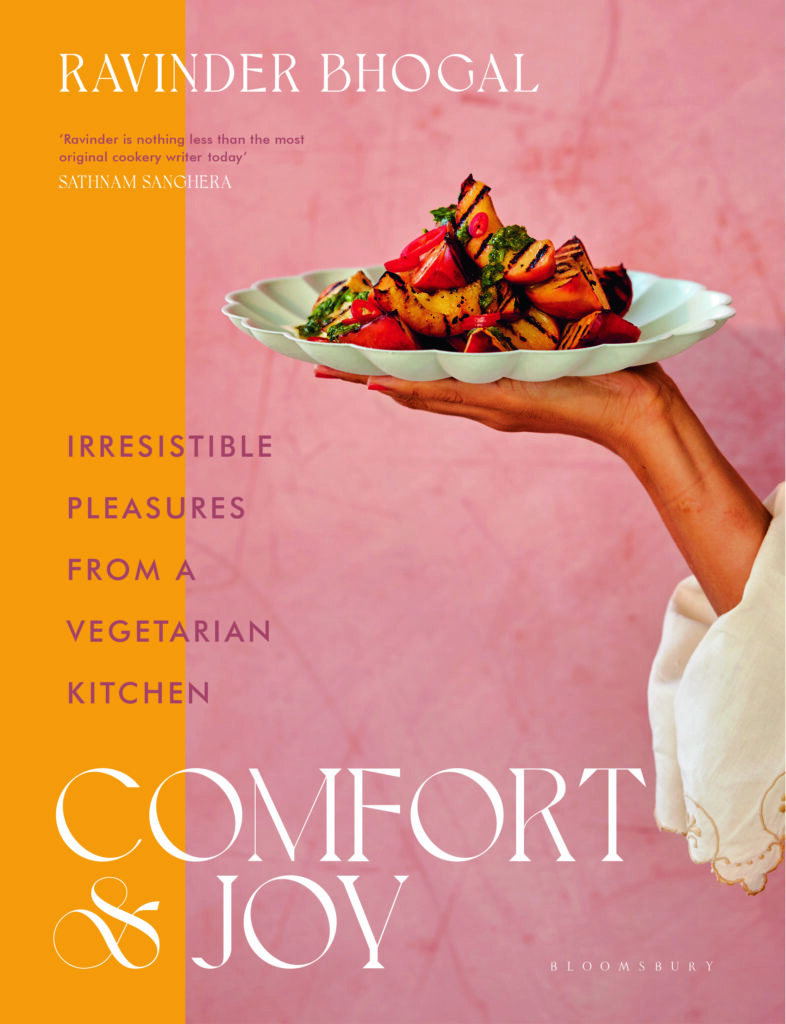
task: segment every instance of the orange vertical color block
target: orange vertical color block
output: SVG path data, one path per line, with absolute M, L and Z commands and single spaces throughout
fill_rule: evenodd
M 6 935 L 12 939 L 5 963 L 14 982 L 9 1020 L 123 1024 L 184 1019 L 184 864 L 156 844 L 147 819 L 151 796 L 161 781 L 184 766 L 186 703 L 169 703 L 171 681 L 185 681 L 184 643 L 88 638 L 90 621 L 184 620 L 185 580 L 176 576 L 185 556 L 185 519 L 88 516 L 87 499 L 105 511 L 108 496 L 123 510 L 131 500 L 185 495 L 184 458 L 118 456 L 119 436 L 174 436 L 184 431 L 184 191 L 62 186 L 62 175 L 142 175 L 152 168 L 111 159 L 114 154 L 155 151 L 135 140 L 159 133 L 184 134 L 184 93 L 118 92 L 105 80 L 97 90 L 61 92 L 61 53 L 77 53 L 99 66 L 104 53 L 183 52 L 184 7 L 141 0 L 130 10 L 90 1 L 75 6 L 45 5 L 30 36 L 30 14 L 17 7 L 8 11 L 10 48 L 4 88 L 14 185 L 7 193 L 9 301 L 6 305 L 4 433 L 9 486 L 2 504 L 8 568 L 6 598 L 6 722 L 11 726 L 5 752 Z M 173 842 L 183 844 L 184 800 L 173 781 L 162 797 L 161 820 Z M 69 456 L 69 437 L 113 438 L 114 456 Z M 102 899 L 133 914 L 153 927 L 155 937 L 100 910 L 91 894 L 94 887 Z M 59 795 L 73 778 L 63 801 L 63 816 L 76 841 L 96 860 L 70 849 L 55 821 Z M 84 910 L 98 915 L 110 929 L 126 966 Z M 159 578 L 134 578 L 138 562 L 156 564 Z M 118 776 L 86 774 L 97 768 L 114 770 L 138 785 L 124 784 Z M 79 155 L 103 152 L 105 163 L 79 162 Z M 99 578 L 87 579 L 88 558 L 100 565 Z M 74 141 L 103 135 L 117 142 Z M 154 688 L 145 704 L 145 680 Z M 161 680 L 163 703 L 154 695 Z

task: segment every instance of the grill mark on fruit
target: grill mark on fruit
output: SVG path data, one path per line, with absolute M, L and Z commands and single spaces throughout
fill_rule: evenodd
M 507 331 L 501 331 L 503 337 L 501 338 L 487 331 L 488 335 L 492 340 L 492 345 L 501 351 L 513 351 L 517 350 L 516 341 L 508 335 L 513 334 L 515 338 L 515 332 L 509 330 Z
M 474 259 L 477 260 L 484 251 L 489 244 L 493 236 L 493 233 L 488 233 L 485 237 L 476 250 L 474 255 Z
M 532 270 L 542 259 L 548 251 L 549 246 L 544 243 L 537 251 L 535 255 L 528 265 L 527 267 L 527 271 Z
M 459 202 L 463 199 L 466 193 L 472 189 L 477 183 L 472 174 L 469 174 L 466 179 L 462 183 L 460 189 Z
M 598 293 L 599 289 L 602 293 L 608 305 L 608 296 L 598 277 L 595 269 L 591 264 L 584 248 L 577 236 L 573 236 L 562 248 L 566 250 L 565 255 L 573 259 L 577 267 L 604 309 L 603 303 Z
M 516 263 L 520 260 L 529 249 L 530 245 L 528 245 L 513 253 L 508 263 L 508 270 L 514 267 Z M 528 265 L 527 270 L 531 269 L 531 265 Z
M 484 186 L 477 194 L 461 217 L 457 224 L 457 228 L 462 226 L 472 213 L 479 202 L 490 190 L 489 186 Z
M 558 349 L 578 348 L 580 343 L 589 330 L 589 325 L 581 327 L 577 324 L 573 324 L 566 332 L 559 344 Z M 568 345 L 569 340 L 572 344 Z
M 553 336 L 545 329 L 543 325 L 530 314 L 525 314 L 524 319 L 533 327 L 550 340 Z
M 574 277 L 581 271 L 578 265 L 572 258 L 567 257 L 561 260 L 557 260 L 554 277 L 561 276 L 568 278 Z

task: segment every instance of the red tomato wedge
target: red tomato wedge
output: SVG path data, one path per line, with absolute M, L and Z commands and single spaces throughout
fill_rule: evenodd
M 453 235 L 446 235 L 437 245 L 422 258 L 418 268 L 412 276 L 411 283 L 413 288 L 423 291 L 434 291 L 460 288 L 468 284 L 470 279 L 467 272 L 467 261 L 462 248 Z
M 391 272 L 396 273 L 404 271 L 412 270 L 418 267 L 420 262 L 418 257 L 398 257 L 384 263 L 385 269 Z
M 375 349 L 408 350 L 416 350 L 418 347 L 409 328 L 392 315 L 383 314 L 375 317 L 363 324 L 358 331 L 351 332 L 343 336 L 340 340 L 342 342 Z
M 443 225 L 434 228 L 418 236 L 405 246 L 401 253 L 401 258 L 415 257 L 419 258 L 425 253 L 431 249 L 443 239 L 447 230 L 447 225 Z

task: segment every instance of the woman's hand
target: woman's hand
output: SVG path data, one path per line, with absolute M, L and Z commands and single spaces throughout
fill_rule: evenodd
M 720 452 L 671 379 L 657 364 L 594 377 L 568 377 L 546 382 L 528 383 L 505 379 L 489 384 L 467 384 L 450 379 L 416 384 L 390 377 L 361 377 L 318 366 L 315 376 L 365 384 L 369 390 L 380 391 L 408 408 L 466 417 L 498 430 L 569 434 L 600 443 L 623 458 L 639 479 L 718 615 L 734 607 L 740 600 L 754 560 L 770 522 L 770 514 Z
M 622 455 L 630 447 L 634 436 L 644 431 L 665 414 L 677 391 L 673 384 L 659 366 L 654 365 L 593 377 L 565 377 L 550 381 L 532 383 L 504 379 L 488 384 L 467 384 L 451 379 L 428 382 L 411 382 L 389 377 L 361 377 L 318 366 L 315 376 L 365 384 L 369 390 L 381 391 L 398 403 L 409 408 L 468 418 L 500 431 L 513 432 L 563 433 L 588 438 Z

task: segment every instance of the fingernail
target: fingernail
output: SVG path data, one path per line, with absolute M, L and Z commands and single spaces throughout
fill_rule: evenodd
M 337 375 L 328 369 L 323 368 L 319 367 L 314 372 L 314 377 L 318 378 L 327 379 L 340 379 Z
M 369 377 L 367 384 L 367 390 L 380 391 L 384 393 L 391 393 L 392 390 L 385 382 L 393 379 L 389 376 L 379 376 L 375 377 Z

